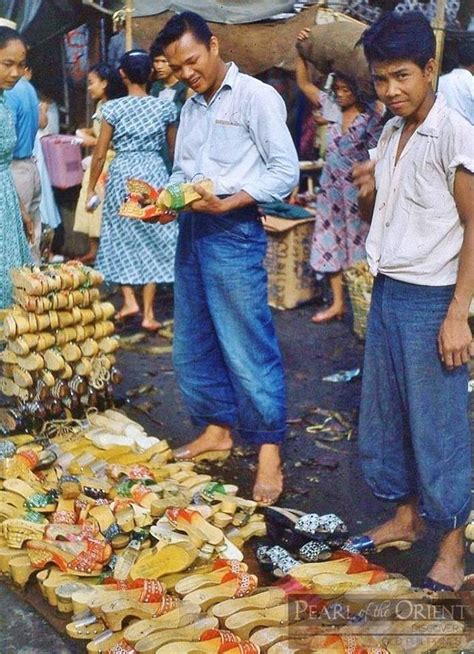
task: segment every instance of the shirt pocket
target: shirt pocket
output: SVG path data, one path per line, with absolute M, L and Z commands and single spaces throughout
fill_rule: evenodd
M 239 162 L 249 140 L 249 135 L 247 129 L 240 125 L 215 123 L 212 130 L 209 147 L 209 157 L 218 162 L 224 164 L 231 164 Z
M 441 214 L 439 205 L 437 210 L 418 207 L 411 210 L 409 215 L 408 224 L 398 248 L 398 256 L 404 263 L 415 264 L 426 262 L 427 270 L 431 268 L 429 261 L 445 259 L 445 248 L 451 241 L 453 234 L 458 229 L 458 222 L 454 217 Z

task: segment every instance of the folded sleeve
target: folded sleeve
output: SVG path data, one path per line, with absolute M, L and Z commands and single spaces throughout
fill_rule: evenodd
M 105 121 L 114 127 L 116 126 L 117 117 L 116 104 L 114 101 L 108 101 L 103 105 L 101 115 L 101 119 Z
M 456 173 L 459 167 L 463 167 L 474 174 L 474 127 L 460 116 L 455 115 L 455 118 L 450 117 L 450 123 L 449 138 L 447 138 L 443 150 L 443 156 L 447 172 L 447 180 L 450 193 L 454 196 L 454 185 Z

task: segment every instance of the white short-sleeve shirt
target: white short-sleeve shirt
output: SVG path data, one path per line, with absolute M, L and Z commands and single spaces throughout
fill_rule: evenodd
M 398 280 L 427 286 L 450 285 L 456 282 L 464 231 L 454 200 L 454 180 L 457 167 L 462 166 L 474 173 L 474 127 L 454 110 L 448 108 L 443 97 L 439 95 L 425 120 L 412 135 L 395 166 L 396 155 L 404 121 L 401 117 L 395 117 L 386 124 L 376 149 L 370 153 L 376 161 L 375 175 L 377 192 L 372 222 L 366 245 L 370 269 L 375 276 L 379 272 Z

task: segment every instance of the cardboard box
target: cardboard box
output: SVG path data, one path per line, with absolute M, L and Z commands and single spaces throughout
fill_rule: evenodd
M 291 309 L 314 298 L 317 293 L 317 288 L 315 274 L 310 265 L 310 254 L 311 244 L 314 227 L 314 217 L 300 220 L 289 220 L 272 216 L 266 216 L 262 222 L 267 233 L 268 241 L 267 252 L 264 264 L 268 274 L 269 300 L 270 306 L 280 309 Z

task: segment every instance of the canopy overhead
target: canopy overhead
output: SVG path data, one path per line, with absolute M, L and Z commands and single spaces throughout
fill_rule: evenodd
M 277 14 L 293 12 L 295 0 L 238 0 L 240 1 L 230 0 L 135 0 L 134 7 L 134 17 L 141 17 L 155 16 L 168 11 L 180 12 L 185 11 L 193 11 L 199 14 L 208 21 L 229 24 L 242 24 L 265 20 Z
M 241 70 L 247 74 L 254 75 L 260 74 L 274 67 L 293 69 L 296 52 L 294 46 L 297 35 L 303 28 L 313 25 L 318 10 L 317 6 L 312 6 L 285 21 L 273 21 L 253 23 L 227 25 L 211 21 L 210 27 L 219 40 L 223 58 L 227 61 L 234 60 Z M 167 11 L 157 15 L 133 19 L 133 26 L 134 39 L 143 47 L 148 48 L 159 32 L 174 13 Z M 197 4 L 201 2 L 211 4 L 209 0 L 188 0 L 188 4 Z M 266 4 L 271 4 L 274 9 L 276 3 L 272 0 Z M 223 0 L 215 4 L 223 5 Z M 261 4 L 259 0 L 254 5 Z M 225 0 L 229 3 L 233 0 Z
M 17 28 L 32 46 L 42 43 L 56 36 L 67 32 L 80 24 L 82 16 L 82 4 L 76 0 L 27 0 L 0 0 L 0 16 L 12 20 L 17 23 Z

